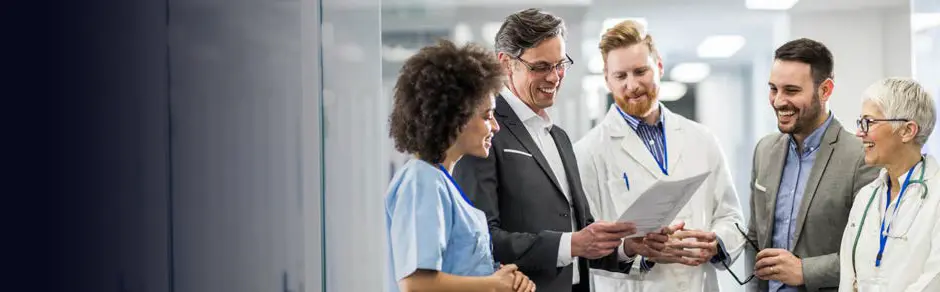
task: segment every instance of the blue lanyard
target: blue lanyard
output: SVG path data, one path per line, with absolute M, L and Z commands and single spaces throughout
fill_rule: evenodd
M 442 171 L 453 185 L 458 191 L 465 202 L 466 202 L 471 206 L 475 208 L 475 207 L 471 201 L 466 196 L 462 190 L 451 175 L 450 174 L 441 164 L 438 164 L 438 168 Z
M 663 151 L 663 157 L 662 161 L 656 159 L 656 155 L 654 151 L 649 147 L 648 149 L 664 175 L 668 175 L 668 169 L 667 171 L 668 163 L 668 148 L 666 143 L 665 124 L 665 119 L 661 117 L 661 124 L 659 128 L 662 137 Z M 624 120 L 627 121 L 628 119 L 627 115 L 617 106 L 616 108 Z M 664 114 L 660 109 L 660 115 Z
M 880 242 L 878 254 L 877 254 L 875 266 L 879 268 L 881 262 L 888 238 L 887 233 L 890 232 L 890 228 L 896 216 L 897 211 L 901 202 L 902 197 L 910 183 L 910 178 L 914 170 L 918 166 L 915 164 L 908 172 L 900 190 L 895 207 L 892 213 L 892 220 L 888 224 L 887 229 L 885 225 L 885 221 L 888 209 L 890 206 L 890 202 L 891 184 L 888 184 L 886 199 L 885 213 L 882 217 L 881 227 L 879 232 Z

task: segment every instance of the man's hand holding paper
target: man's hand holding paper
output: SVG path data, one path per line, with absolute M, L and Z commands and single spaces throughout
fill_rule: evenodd
M 707 262 L 718 253 L 717 235 L 713 232 L 708 232 L 697 230 L 679 230 L 672 235 L 671 239 L 666 245 L 666 251 L 671 255 L 685 259 L 679 262 L 693 267 Z
M 704 173 L 674 181 L 661 180 L 656 182 L 640 195 L 634 203 L 623 212 L 619 218 L 618 222 L 631 222 L 636 224 L 637 232 L 629 237 L 642 237 L 650 233 L 659 233 L 673 221 L 681 210 L 690 200 L 693 195 L 707 178 L 710 173 Z

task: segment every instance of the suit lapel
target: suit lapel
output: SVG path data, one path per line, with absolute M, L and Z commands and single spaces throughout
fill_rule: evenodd
M 502 95 L 497 95 L 497 105 L 496 110 L 497 118 L 522 145 L 533 157 L 544 173 L 551 181 L 562 197 L 567 201 L 555 176 L 546 159 L 522 122 Z
M 768 212 L 770 220 L 764 222 L 765 226 L 765 230 L 773 230 L 774 216 L 776 209 L 777 192 L 778 192 L 784 166 L 787 156 L 788 146 L 787 142 L 788 137 L 785 135 L 780 135 L 772 147 L 770 153 L 767 157 L 771 159 L 767 165 L 760 171 L 764 174 L 757 183 L 764 187 L 768 196 L 765 206 L 765 212 Z M 765 247 L 770 247 L 769 241 L 771 237 L 766 237 L 768 242 L 758 243 Z
M 582 188 L 576 160 L 574 153 L 569 140 L 563 138 L 566 136 L 561 129 L 556 126 L 551 129 L 550 133 L 559 151 L 559 155 L 562 162 L 569 188 L 569 192 L 575 212 L 578 212 L 577 216 L 578 226 L 583 226 L 587 225 L 583 220 L 585 214 L 581 214 L 581 210 L 585 210 L 586 202 L 582 201 L 585 197 L 581 192 Z
M 794 246 L 798 243 L 807 213 L 809 207 L 814 199 L 820 180 L 828 165 L 834 149 L 834 144 L 838 142 L 839 133 L 843 130 L 840 124 L 834 117 L 825 131 L 813 164 L 812 169 L 806 183 L 799 211 L 793 240 Z

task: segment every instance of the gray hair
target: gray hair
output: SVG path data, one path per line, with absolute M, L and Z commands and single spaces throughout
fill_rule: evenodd
M 565 37 L 567 31 L 563 20 L 559 17 L 535 8 L 531 8 L 520 11 L 508 16 L 502 24 L 495 37 L 495 48 L 496 52 L 503 52 L 515 57 L 522 55 L 525 50 L 536 46 L 544 40 L 550 38 L 557 36 Z
M 872 102 L 881 109 L 886 118 L 908 119 L 916 123 L 920 129 L 913 140 L 917 145 L 924 146 L 934 128 L 936 117 L 936 111 L 933 99 L 921 84 L 911 79 L 893 77 L 879 80 L 867 88 L 864 93 L 864 100 Z M 894 130 L 898 129 L 902 125 L 899 123 L 892 123 Z

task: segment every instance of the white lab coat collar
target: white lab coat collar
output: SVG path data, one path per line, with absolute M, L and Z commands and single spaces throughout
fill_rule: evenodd
M 926 170 L 924 170 L 924 181 L 928 180 L 934 177 L 937 173 L 939 169 L 936 161 L 931 155 L 925 155 L 924 163 L 918 163 L 915 167 L 914 171 L 911 175 L 911 180 L 919 179 L 920 173 L 922 168 L 926 167 Z M 888 185 L 889 174 L 888 174 L 886 169 L 882 168 L 878 177 L 878 182 L 881 188 L 886 188 Z M 899 183 L 903 184 L 907 174 L 905 171 L 901 176 L 897 178 Z

